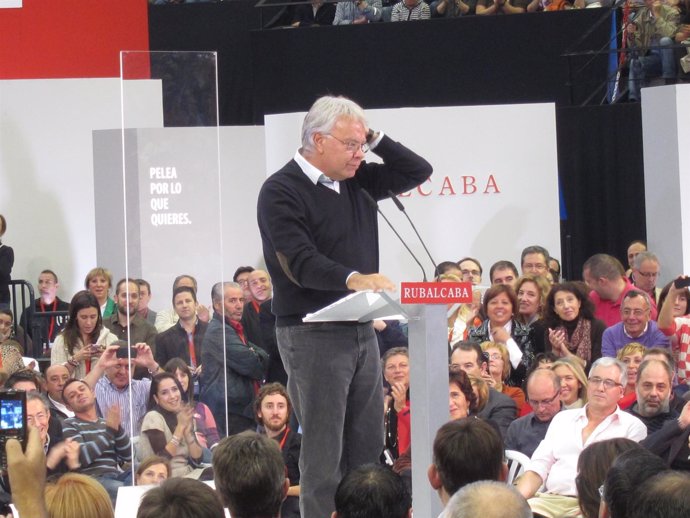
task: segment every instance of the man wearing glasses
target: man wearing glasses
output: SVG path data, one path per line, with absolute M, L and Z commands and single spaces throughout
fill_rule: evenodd
M 303 432 L 300 461 L 301 473 L 301 513 L 307 517 L 330 516 L 334 509 L 334 494 L 342 476 L 360 465 L 377 461 L 383 448 L 383 391 L 378 346 L 372 322 L 303 323 L 304 316 L 329 305 L 354 291 L 395 290 L 395 284 L 379 273 L 377 211 L 364 192 L 378 200 L 407 191 L 421 184 L 430 176 L 432 169 L 427 161 L 382 133 L 369 128 L 362 108 L 343 97 L 322 97 L 315 102 L 305 117 L 302 129 L 302 146 L 285 166 L 266 180 L 258 198 L 258 222 L 262 237 L 264 258 L 273 282 L 272 312 L 276 315 L 276 335 L 279 350 L 289 377 L 288 391 Z M 383 160 L 381 164 L 364 162 L 365 153 L 370 149 Z
M 552 369 L 536 369 L 529 377 L 527 381 L 527 395 L 529 404 L 533 408 L 533 412 L 512 422 L 508 428 L 505 440 L 506 449 L 518 451 L 530 457 L 544 438 L 552 419 L 562 408 L 560 397 L 560 379 Z
M 525 247 L 521 254 L 521 267 L 523 275 L 525 274 L 540 275 L 545 275 L 548 270 L 549 252 L 543 247 L 536 245 Z
M 609 327 L 621 321 L 621 308 L 623 296 L 635 287 L 626 276 L 622 264 L 615 258 L 606 254 L 595 254 L 585 261 L 582 275 L 585 282 L 591 291 L 589 297 L 595 305 L 595 317 L 601 320 Z M 656 306 L 651 310 L 651 319 L 656 321 L 657 315 Z
M 544 439 L 534 452 L 524 474 L 518 479 L 517 488 L 528 501 L 533 512 L 548 518 L 567 515 L 578 510 L 577 490 L 575 482 L 578 458 L 583 449 L 592 443 L 608 439 L 622 437 L 637 441 L 644 439 L 648 433 L 645 425 L 637 418 L 621 410 L 618 406 L 627 382 L 627 368 L 623 363 L 613 358 L 603 357 L 594 362 L 591 369 L 587 388 L 588 402 L 583 408 L 562 411 L 554 417 Z M 543 492 L 537 492 L 543 484 Z
M 631 290 L 624 295 L 621 307 L 621 321 L 605 330 L 602 337 L 602 356 L 615 357 L 618 351 L 631 342 L 637 342 L 648 348 L 658 347 L 665 348 L 670 348 L 669 339 L 658 328 L 656 323 L 651 318 L 651 302 L 646 294 L 637 290 Z
M 644 251 L 637 254 L 633 260 L 632 273 L 632 277 L 633 283 L 637 289 L 646 293 L 649 297 L 655 310 L 657 309 L 657 303 L 661 289 L 656 287 L 656 283 L 660 272 L 660 264 L 658 258 L 654 253 L 648 251 Z

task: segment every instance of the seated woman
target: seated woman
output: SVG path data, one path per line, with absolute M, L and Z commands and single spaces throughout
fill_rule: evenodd
M 462 370 L 458 369 L 451 369 L 449 372 L 449 417 L 451 421 L 466 418 L 477 413 L 480 409 L 478 407 L 478 400 L 476 394 L 470 381 L 470 377 Z M 392 470 L 401 475 L 411 495 L 411 445 L 400 456 L 393 465 Z
M 627 438 L 614 438 L 591 443 L 580 454 L 577 461 L 577 474 L 575 482 L 578 493 L 578 499 L 582 518 L 598 518 L 601 500 L 600 489 L 603 485 L 609 469 L 617 457 L 626 451 L 635 450 L 640 451 L 644 449 L 636 442 Z
M 142 421 L 138 455 L 142 459 L 152 455 L 157 455 L 170 459 L 172 477 L 207 478 L 201 465 L 204 454 L 204 450 L 197 440 L 194 428 L 193 409 L 185 402 L 185 395 L 180 384 L 171 373 L 164 372 L 156 375 L 152 379 L 147 413 Z
M 484 293 L 483 308 L 488 318 L 478 326 L 470 329 L 468 339 L 477 343 L 482 343 L 487 341 L 501 343 L 505 345 L 508 351 L 512 370 L 508 383 L 512 386 L 521 387 L 525 379 L 527 369 L 533 362 L 536 354 L 543 351 L 535 349 L 531 339 L 529 327 L 523 325 L 516 318 L 518 304 L 516 295 L 512 288 L 506 285 L 494 285 Z
M 4 370 L 9 375 L 24 368 L 24 364 L 22 359 L 24 348 L 19 341 L 14 340 L 13 319 L 13 314 L 11 310 L 4 310 L 0 309 L 0 368 Z
M 636 401 L 636 392 L 635 388 L 638 369 L 643 360 L 644 353 L 646 349 L 643 345 L 637 342 L 631 342 L 617 352 L 617 359 L 625 363 L 628 369 L 628 379 L 623 398 L 617 403 L 621 409 L 625 410 L 631 407 Z
M 85 279 L 85 289 L 92 293 L 98 301 L 99 309 L 103 318 L 107 318 L 114 314 L 116 310 L 116 306 L 114 301 L 109 295 L 112 284 L 112 275 L 108 269 L 97 267 L 89 271 Z
M 552 364 L 551 369 L 560 377 L 561 387 L 560 397 L 564 409 L 582 408 L 587 401 L 587 378 L 583 369 L 579 362 L 566 359 L 560 359 Z
M 31 356 L 33 349 L 33 344 L 31 339 L 21 326 L 17 326 L 17 331 L 15 334 L 14 323 L 14 316 L 12 311 L 8 309 L 0 309 L 0 345 L 7 343 L 19 351 L 20 355 L 26 354 Z M 4 349 L 2 351 L 3 357 L 6 352 L 11 352 Z
M 195 431 L 199 442 L 202 447 L 210 449 L 214 447 L 220 439 L 219 434 L 215 420 L 209 408 L 203 402 L 196 402 L 194 405 L 194 411 Z M 164 371 L 173 374 L 180 384 L 188 402 L 194 402 L 193 392 L 194 392 L 193 376 L 190 367 L 180 358 L 173 358 L 166 363 L 164 367 Z
M 448 344 L 451 349 L 458 342 L 467 338 L 470 327 L 481 325 L 481 319 L 479 316 L 479 311 L 481 307 L 481 292 L 478 290 L 473 290 L 473 302 L 469 304 L 465 303 L 457 303 L 448 305 L 447 311 L 448 331 Z M 436 280 L 440 282 L 462 282 L 462 278 L 453 273 L 443 273 L 438 276 Z
M 601 350 L 602 336 L 606 326 L 602 321 L 594 317 L 594 305 L 578 282 L 565 282 L 553 286 L 547 298 L 545 315 L 543 321 L 546 327 L 545 332 L 535 339 L 543 340 L 550 345 L 554 353 L 560 357 L 579 361 L 586 371 L 592 363 L 601 357 Z
M 136 470 L 135 477 L 135 485 L 159 485 L 171 476 L 171 466 L 168 459 L 157 455 L 153 455 L 144 459 Z
M 485 342 L 480 345 L 482 349 L 489 357 L 489 370 L 490 378 L 486 380 L 488 384 L 496 390 L 505 394 L 514 400 L 519 413 L 526 400 L 525 394 L 521 388 L 508 386 L 504 383 L 509 377 L 511 370 L 507 348 L 503 344 L 491 342 Z
M 542 318 L 547 298 L 551 289 L 551 285 L 546 278 L 540 275 L 525 274 L 518 279 L 516 285 L 516 291 L 518 303 L 518 319 L 525 325 L 530 326 Z
M 384 415 L 384 461 L 391 462 L 408 449 L 410 442 L 410 412 L 409 389 L 409 356 L 408 349 L 403 347 L 398 347 L 387 350 L 382 359 L 384 379 L 390 387 L 389 394 L 385 396 Z
M 69 319 L 64 329 L 57 337 L 51 349 L 51 365 L 62 364 L 68 369 L 71 377 L 79 379 L 84 378 L 91 368 L 91 360 L 95 361 L 105 347 L 114 343 L 118 338 L 103 325 L 99 302 L 93 294 L 87 291 L 80 291 L 75 294 L 70 303 Z

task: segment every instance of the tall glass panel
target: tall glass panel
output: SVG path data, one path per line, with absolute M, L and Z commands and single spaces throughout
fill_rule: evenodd
M 93 154 L 99 186 L 96 190 L 98 245 L 98 257 L 112 257 L 114 279 L 112 292 L 117 306 L 116 319 L 110 326 L 130 347 L 120 349 L 124 357 L 106 369 L 107 391 L 118 393 L 127 410 L 121 410 L 124 429 L 131 431 L 133 456 L 132 471 L 148 456 L 166 450 L 173 453 L 173 475 L 180 476 L 198 469 L 199 464 L 185 464 L 184 459 L 201 455 L 202 463 L 210 464 L 210 447 L 218 438 L 213 429 L 226 430 L 225 393 L 225 368 L 214 367 L 222 374 L 216 382 L 217 400 L 223 402 L 211 412 L 199 404 L 203 349 L 202 339 L 209 321 L 213 320 L 212 285 L 225 280 L 222 249 L 221 191 L 217 83 L 217 58 L 214 52 L 121 52 L 121 130 L 101 134 Z M 224 338 L 222 331 L 217 342 L 219 364 L 223 362 Z M 131 366 L 128 377 L 117 377 L 129 360 Z M 118 288 L 118 279 L 137 279 L 136 284 L 125 282 Z M 192 290 L 172 292 L 174 287 L 190 286 Z M 163 370 L 171 371 L 173 379 L 160 375 Z M 183 363 L 169 365 L 175 357 Z M 223 303 L 216 306 L 223 314 Z

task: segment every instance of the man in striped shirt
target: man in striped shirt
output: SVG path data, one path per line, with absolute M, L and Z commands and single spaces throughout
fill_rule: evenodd
M 155 360 L 149 346 L 145 343 L 139 343 L 133 346 L 131 364 L 127 356 L 127 342 L 119 340 L 108 346 L 84 380 L 94 391 L 101 415 L 107 415 L 110 409 L 115 406 L 119 408 L 122 426 L 128 436 L 133 437 L 140 435 L 141 423 L 146 412 L 146 408 L 150 390 L 151 381 L 148 377 L 140 380 L 130 378 L 132 369 L 137 366 L 147 370 L 151 377 L 160 371 L 160 366 Z M 130 389 L 132 393 L 132 412 L 130 412 Z M 122 358 L 118 357 L 118 351 L 120 351 Z
M 66 382 L 63 391 L 63 398 L 68 407 L 75 413 L 75 417 L 65 419 L 63 427 L 63 438 L 70 438 L 79 444 L 79 460 L 81 467 L 76 471 L 96 478 L 105 488 L 115 503 L 118 487 L 131 484 L 131 472 L 122 472 L 118 465 L 131 460 L 131 451 L 130 440 L 120 424 L 120 412 L 117 406 L 110 407 L 105 419 L 97 416 L 95 394 L 87 383 L 81 380 L 71 379 Z

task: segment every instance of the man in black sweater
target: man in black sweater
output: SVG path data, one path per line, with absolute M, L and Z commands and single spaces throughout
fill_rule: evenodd
M 408 149 L 379 132 L 369 129 L 362 108 L 344 97 L 323 97 L 316 101 L 305 118 L 302 130 L 302 146 L 291 161 L 264 183 L 258 199 L 258 221 L 263 243 L 264 258 L 274 286 L 272 310 L 276 317 L 278 347 L 289 377 L 288 390 L 303 431 L 301 455 L 301 511 L 304 518 L 329 516 L 334 509 L 334 493 L 344 473 L 360 465 L 377 461 L 383 446 L 383 411 L 382 382 L 377 343 L 372 322 L 303 324 L 302 317 L 340 299 L 352 291 L 395 289 L 393 283 L 378 271 L 378 235 L 376 210 L 363 194 L 364 189 L 377 200 L 412 189 L 426 180 L 433 171 L 429 163 Z M 363 162 L 365 152 L 371 148 L 383 161 L 383 165 Z

